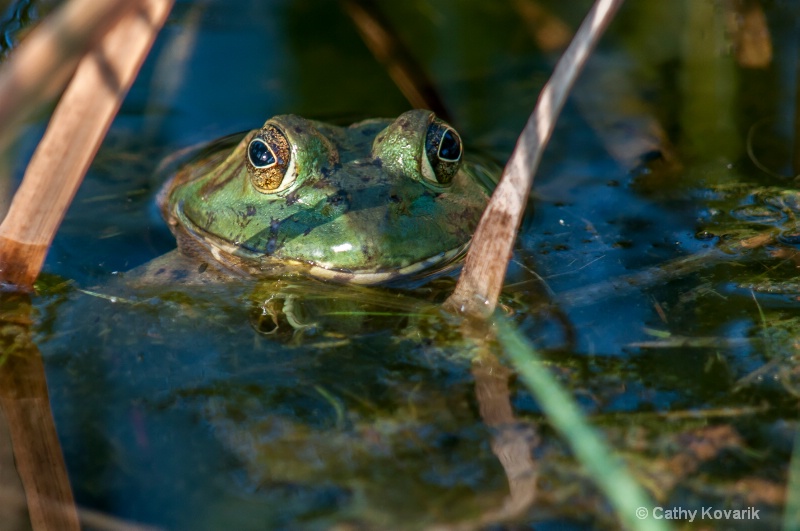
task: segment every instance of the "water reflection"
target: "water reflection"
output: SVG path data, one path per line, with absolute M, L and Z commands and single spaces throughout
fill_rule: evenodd
M 77 416 L 60 431 L 67 440 L 110 432 L 113 445 L 105 463 L 114 466 L 113 483 L 101 489 L 102 504 L 131 519 L 173 527 L 211 529 L 230 518 L 247 529 L 259 521 L 278 526 L 311 519 L 324 527 L 342 521 L 393 528 L 406 521 L 434 524 L 503 520 L 520 515 L 533 498 L 536 474 L 529 456 L 535 439 L 530 430 L 510 416 L 509 371 L 488 356 L 473 366 L 474 348 L 428 298 L 440 299 L 453 284 L 449 279 L 428 285 L 413 297 L 385 289 L 350 288 L 297 279 L 253 287 L 241 286 L 127 288 L 122 284 L 106 287 L 103 298 L 69 291 L 57 303 L 73 318 L 56 324 L 47 344 L 54 376 L 69 375 L 69 389 L 60 386 L 55 400 L 78 405 L 95 392 L 95 377 L 116 383 L 104 390 L 103 415 L 72 411 L 66 417 Z M 112 484 L 128 490 L 154 481 L 154 475 L 170 477 L 146 506 L 113 496 Z M 265 335 L 253 330 L 251 307 L 270 308 L 272 325 Z M 106 484 L 103 472 L 85 469 L 81 477 Z M 509 477 L 505 482 L 496 470 L 499 461 Z M 92 346 L 85 343 L 84 334 L 99 338 Z M 475 406 L 485 421 L 476 423 Z M 511 497 L 505 503 L 507 484 L 511 484 Z
M 275 297 L 243 287 L 133 291 L 110 279 L 173 248 L 172 238 L 152 213 L 152 161 L 173 149 L 258 125 L 268 116 L 284 111 L 343 122 L 356 117 L 398 115 L 408 105 L 334 2 L 209 2 L 199 19 L 196 53 L 184 64 L 185 82 L 165 101 L 156 127 L 141 113 L 162 70 L 148 63 L 48 259 L 49 282 L 37 300 L 36 339 L 43 353 L 58 432 L 79 503 L 123 518 L 174 529 L 364 526 L 480 525 L 498 520 L 570 519 L 578 510 L 591 525 L 616 525 L 603 501 L 542 419 L 536 403 L 492 357 L 483 356 L 453 323 L 430 315 L 452 287 L 452 281 L 370 292 L 291 282 L 269 286 Z M 725 54 L 724 10 L 714 2 L 663 3 L 628 3 L 557 131 L 536 186 L 535 208 L 524 222 L 504 301 L 527 336 L 536 339 L 557 373 L 662 503 L 758 505 L 773 509 L 761 521 L 771 525 L 783 502 L 796 414 L 794 373 L 797 327 L 791 295 L 757 298 L 731 280 L 762 275 L 794 276 L 793 233 L 784 231 L 780 249 L 762 246 L 748 264 L 712 262 L 659 277 L 646 268 L 670 259 L 699 261 L 705 245 L 715 253 L 718 241 L 705 222 L 738 214 L 738 199 L 719 198 L 724 183 L 776 184 L 748 163 L 743 139 L 753 123 L 781 107 L 777 93 L 795 94 L 790 81 L 777 79 L 794 68 L 774 67 L 761 77 Z M 552 60 L 537 49 L 520 13 L 494 3 L 386 2 L 384 11 L 442 94 L 467 144 L 504 159 L 513 144 Z M 791 64 L 795 41 L 784 4 L 767 10 L 777 64 Z M 753 141 L 761 162 L 791 167 L 778 143 L 790 138 L 792 127 Z M 183 2 L 153 57 L 167 49 L 194 3 Z M 553 2 L 547 6 L 571 27 L 583 11 Z M 618 289 L 609 280 L 630 273 L 648 278 Z M 658 132 L 640 136 L 656 116 Z M 644 154 L 644 166 L 628 173 Z
M 516 420 L 512 407 L 509 383 L 512 371 L 503 365 L 489 352 L 476 360 L 472 373 L 475 379 L 476 398 L 483 422 L 492 429 L 492 450 L 501 464 L 507 478 L 510 492 L 502 506 L 481 516 L 480 521 L 486 524 L 517 519 L 526 513 L 529 508 L 535 503 L 537 495 L 538 469 L 533 456 L 538 442 L 534 425 Z
M 9 530 L 25 529 L 28 523 L 24 517 L 24 505 L 19 498 L 20 493 L 12 471 L 17 470 L 27 505 L 30 524 L 34 530 L 53 529 L 76 530 L 80 529 L 69 480 L 51 411 L 41 354 L 32 339 L 32 309 L 29 298 L 24 295 L 5 294 L 0 301 L 0 353 L 0 401 L 2 412 L 0 433 L 7 434 L 13 448 L 13 454 L 6 451 L 1 465 L 6 479 L 2 484 L 1 510 L 9 516 L 2 524 Z

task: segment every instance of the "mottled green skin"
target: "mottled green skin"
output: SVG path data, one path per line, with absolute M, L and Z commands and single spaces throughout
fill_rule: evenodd
M 423 176 L 425 134 L 433 116 L 429 111 L 418 110 L 406 112 L 395 120 L 369 120 L 343 128 L 288 115 L 277 116 L 267 121 L 282 130 L 290 143 L 296 181 L 288 189 L 274 194 L 261 193 L 251 183 L 246 164 L 246 148 L 255 131 L 246 135 L 230 154 L 214 154 L 179 171 L 162 195 L 164 213 L 185 247 L 188 238 L 205 247 L 228 266 L 251 273 L 280 273 L 290 268 L 300 268 L 313 275 L 333 280 L 376 283 L 448 260 L 468 243 L 488 200 L 485 190 L 470 174 L 471 164 L 465 159 L 450 186 L 442 187 L 428 181 Z

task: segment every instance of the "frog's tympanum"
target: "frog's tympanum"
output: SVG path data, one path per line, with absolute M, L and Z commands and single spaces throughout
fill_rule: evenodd
M 231 150 L 213 152 L 180 169 L 161 192 L 161 208 L 185 255 L 213 257 L 217 269 L 239 275 L 275 275 L 297 270 L 318 278 L 372 285 L 450 262 L 465 251 L 487 202 L 486 192 L 473 176 L 457 131 L 428 111 L 414 109 L 393 120 L 372 119 L 342 128 L 290 115 L 273 116 L 259 129 L 250 132 Z

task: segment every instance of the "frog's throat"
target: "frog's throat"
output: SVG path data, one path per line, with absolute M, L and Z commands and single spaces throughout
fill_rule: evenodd
M 456 259 L 463 255 L 471 244 L 471 239 L 455 248 L 441 252 L 411 264 L 398 268 L 383 270 L 379 269 L 349 270 L 330 268 L 308 261 L 281 258 L 277 259 L 263 253 L 258 253 L 236 245 L 222 239 L 197 226 L 176 208 L 176 213 L 181 217 L 183 227 L 195 241 L 204 247 L 218 263 L 225 265 L 240 262 L 239 266 L 234 265 L 232 269 L 242 274 L 272 273 L 279 274 L 291 271 L 301 272 L 313 277 L 340 283 L 349 283 L 363 285 L 371 285 L 384 283 L 403 277 L 409 277 L 438 265 L 442 266 L 438 271 L 449 269 L 447 264 L 455 264 Z

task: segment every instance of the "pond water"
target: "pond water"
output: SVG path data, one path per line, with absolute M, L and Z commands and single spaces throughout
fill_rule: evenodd
M 291 113 L 339 124 L 401 114 L 410 106 L 361 38 L 341 3 L 310 1 L 178 1 L 53 242 L 35 300 L 35 341 L 42 354 L 55 422 L 77 505 L 161 529 L 390 529 L 504 525 L 543 529 L 616 527 L 617 521 L 524 387 L 512 377 L 505 388 L 517 431 L 535 465 L 538 489 L 529 507 L 497 517 L 509 494 L 508 470 L 498 457 L 499 428 L 487 412 L 484 374 L 473 363 L 474 346 L 434 310 L 452 289 L 458 272 L 384 288 L 358 289 L 293 278 L 252 285 L 140 288 L 126 287 L 124 273 L 173 249 L 176 244 L 153 202 L 164 176 L 156 172 L 158 161 L 179 149 L 259 126 L 271 115 Z M 797 69 L 795 26 L 799 8 L 787 3 L 731 5 L 706 0 L 675 3 L 650 0 L 624 5 L 565 108 L 542 163 L 510 266 L 502 303 L 518 328 L 539 348 L 556 374 L 661 506 L 761 509 L 759 527 L 774 528 L 780 521 L 796 424 L 796 328 L 798 243 L 794 205 Z M 558 55 L 539 46 L 531 9 L 541 5 L 568 28 L 575 29 L 591 3 L 442 1 L 386 2 L 377 5 L 434 85 L 467 148 L 503 165 Z M 24 23 L 7 25 L 10 38 L 51 3 L 16 2 Z M 20 144 L 18 179 L 42 127 L 34 124 Z M 274 331 L 267 301 L 293 308 L 294 326 L 284 317 Z M 743 56 L 748 45 L 767 58 L 760 63 Z M 691 268 L 680 262 L 702 255 Z M 734 528 L 735 521 L 709 523 Z

